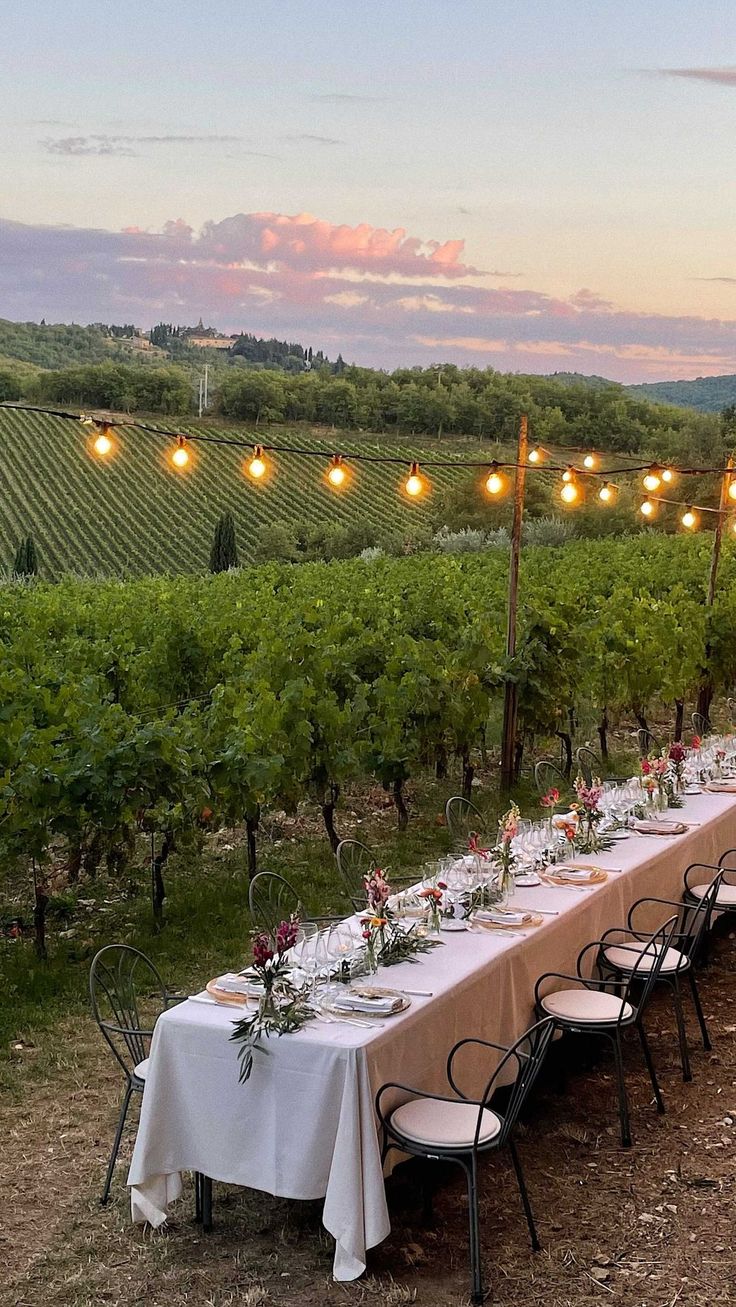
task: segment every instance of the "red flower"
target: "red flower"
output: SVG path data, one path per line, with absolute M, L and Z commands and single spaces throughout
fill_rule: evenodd
M 694 734 L 691 741 L 691 745 L 693 749 L 700 749 L 702 741 L 699 735 Z
M 649 775 L 651 772 L 651 764 L 647 758 L 643 758 L 641 761 L 641 771 L 643 775 Z
M 681 742 L 673 742 L 670 747 L 669 752 L 669 759 L 676 763 L 680 763 L 684 761 L 686 756 L 686 752 L 684 747 Z
M 264 931 L 255 936 L 253 943 L 253 959 L 255 966 L 260 967 L 264 966 L 273 959 L 274 953 L 271 943 L 270 937 Z
M 282 921 L 277 928 L 275 939 L 277 953 L 282 954 L 286 952 L 293 947 L 296 942 L 299 926 L 299 918 L 293 915 L 288 921 Z

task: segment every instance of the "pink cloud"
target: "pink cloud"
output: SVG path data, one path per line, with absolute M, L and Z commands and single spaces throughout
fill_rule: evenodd
M 426 241 L 398 229 L 330 224 L 305 213 L 294 216 L 260 212 L 208 223 L 197 233 L 182 219 L 167 223 L 159 233 L 132 228 L 119 232 L 63 227 L 43 227 L 0 221 L 0 302 L 7 317 L 70 321 L 134 321 L 145 327 L 160 319 L 189 324 L 202 317 L 226 331 L 244 330 L 328 347 L 363 363 L 388 367 L 445 360 L 477 363 L 490 356 L 497 368 L 548 371 L 558 368 L 600 372 L 619 380 L 643 380 L 664 376 L 736 371 L 736 321 L 622 310 L 590 288 L 578 289 L 565 298 L 532 288 L 478 286 L 473 268 L 461 262 L 463 242 Z

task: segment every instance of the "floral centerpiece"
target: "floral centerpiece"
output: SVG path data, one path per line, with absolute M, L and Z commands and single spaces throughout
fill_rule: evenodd
M 257 1011 L 235 1023 L 230 1039 L 241 1045 L 238 1055 L 240 1070 L 239 1080 L 243 1084 L 250 1077 L 255 1052 L 268 1052 L 261 1041 L 273 1034 L 279 1036 L 299 1029 L 314 1015 L 301 989 L 295 987 L 288 974 L 291 968 L 291 962 L 287 955 L 296 942 L 300 923 L 296 916 L 279 923 L 274 939 L 264 932 L 256 934 L 253 941 L 253 960 L 251 973 L 263 988 Z
M 643 787 L 646 791 L 649 799 L 653 806 L 657 804 L 662 811 L 669 806 L 668 784 L 670 771 L 670 761 L 664 750 L 660 755 L 651 755 L 641 760 L 641 770 Z
M 379 965 L 390 966 L 402 961 L 415 961 L 415 954 L 429 951 L 438 942 L 428 940 L 418 933 L 415 926 L 406 931 L 394 918 L 389 903 L 392 891 L 383 871 L 376 867 L 364 880 L 367 904 L 367 912 L 361 917 L 362 935 L 365 942 L 365 967 L 370 974 L 376 972 Z
M 715 752 L 715 759 L 714 770 L 716 777 L 720 777 L 722 773 L 723 764 L 726 758 L 726 751 L 721 748 L 717 748 Z
M 676 792 L 681 792 L 684 788 L 684 779 L 685 763 L 687 752 L 684 745 L 679 741 L 675 741 L 670 746 L 668 754 L 671 770 L 674 776 L 674 783 Z
M 512 847 L 512 843 L 517 834 L 520 815 L 520 810 L 516 804 L 512 803 L 511 807 L 501 816 L 498 822 L 499 835 L 496 847 L 491 852 L 491 858 L 497 870 L 496 879 L 497 888 L 503 901 L 513 890 L 513 877 L 517 859 Z
M 574 783 L 574 787 L 577 798 L 579 820 L 573 842 L 578 851 L 590 854 L 611 847 L 611 841 L 602 836 L 597 828 L 604 815 L 599 806 L 603 790 L 602 780 L 598 777 L 593 777 L 589 786 L 582 775 L 578 774 Z
M 438 881 L 436 886 L 427 886 L 419 892 L 419 897 L 427 902 L 429 910 L 428 922 L 430 930 L 434 933 L 439 933 L 443 903 L 443 892 L 447 887 L 445 883 Z
M 366 963 L 369 972 L 376 972 L 378 964 L 378 957 L 386 941 L 385 931 L 389 923 L 390 913 L 388 902 L 391 895 L 391 888 L 381 868 L 374 868 L 364 879 L 364 886 L 367 904 L 367 913 L 361 919 L 362 933 L 366 946 Z

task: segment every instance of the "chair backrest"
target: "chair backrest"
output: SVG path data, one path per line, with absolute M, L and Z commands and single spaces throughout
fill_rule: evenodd
M 485 834 L 487 830 L 487 821 L 476 806 L 469 800 L 462 796 L 454 796 L 447 800 L 445 807 L 445 814 L 447 826 L 453 844 L 461 844 L 466 847 L 468 840 L 472 834 Z
M 285 878 L 275 873 L 264 871 L 258 873 L 251 882 L 249 888 L 249 906 L 254 926 L 274 938 L 279 924 L 293 915 L 304 916 L 303 906 L 296 890 Z
M 586 785 L 589 787 L 594 776 L 599 777 L 602 773 L 602 761 L 594 750 L 588 746 L 580 746 L 576 751 L 575 757 L 577 766 L 580 774 L 582 775 Z
M 647 757 L 649 753 L 654 751 L 659 752 L 660 748 L 660 744 L 656 736 L 650 730 L 640 727 L 637 731 L 637 746 L 640 757 Z
M 542 759 L 535 764 L 534 771 L 534 782 L 540 796 L 546 794 L 550 788 L 555 788 L 562 792 L 569 784 L 563 772 L 555 763 L 548 759 Z
M 702 737 L 712 732 L 712 726 L 708 718 L 697 712 L 693 712 L 691 715 L 692 728 L 694 733 Z
M 640 1013 L 644 1011 L 661 972 L 667 949 L 671 947 L 678 922 L 678 914 L 674 914 L 656 930 L 652 934 L 646 942 L 627 977 L 626 982 L 619 995 L 625 1002 L 637 1008 Z M 641 985 L 634 1003 L 631 990 Z M 621 1024 L 625 1010 L 622 1004 L 621 1012 L 617 1024 Z
M 705 936 L 710 929 L 718 895 L 725 872 L 707 864 L 691 864 L 684 873 L 684 882 L 686 890 L 692 895 L 693 888 L 704 884 L 703 871 L 708 878 L 706 889 L 697 903 L 687 903 L 684 907 L 684 917 L 683 926 L 678 943 L 678 948 L 694 962 L 699 956 Z
M 152 961 L 140 951 L 128 945 L 115 944 L 106 946 L 97 953 L 91 964 L 89 978 L 89 993 L 93 1016 L 111 1050 L 127 1076 L 131 1076 L 135 1066 L 147 1057 L 151 1033 L 157 1017 L 167 1006 L 167 990 L 163 980 Z
M 343 884 L 344 891 L 356 911 L 362 911 L 366 905 L 366 895 L 364 880 L 377 866 L 373 853 L 366 845 L 355 839 L 348 838 L 340 841 L 335 854 L 338 868 Z
M 508 1083 L 509 1073 L 514 1075 L 513 1085 L 503 1117 L 499 1143 L 503 1144 L 508 1138 L 519 1116 L 524 1104 L 541 1070 L 554 1030 L 554 1022 L 549 1018 L 544 1018 L 524 1032 L 507 1051 L 488 1082 L 483 1093 L 476 1132 L 476 1144 L 483 1123 L 482 1113 L 484 1108 L 489 1107 L 495 1090 L 503 1083 Z
M 725 851 L 719 858 L 718 867 L 724 871 L 724 878 L 729 884 L 729 873 L 733 874 L 736 870 L 736 847 Z

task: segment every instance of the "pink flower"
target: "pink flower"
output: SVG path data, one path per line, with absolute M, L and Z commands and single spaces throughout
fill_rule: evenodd
M 477 856 L 484 858 L 488 857 L 489 850 L 481 848 L 479 844 L 479 836 L 474 832 L 470 834 L 468 841 L 468 846 L 469 852 Z
M 369 909 L 375 914 L 380 914 L 391 894 L 391 889 L 384 877 L 384 873 L 380 868 L 376 868 L 369 875 L 364 878 L 364 885 Z
M 288 921 L 282 921 L 277 928 L 275 940 L 277 954 L 283 954 L 293 947 L 296 942 L 299 926 L 299 918 L 293 915 Z
M 716 757 L 717 761 L 722 762 L 726 759 L 726 754 L 725 750 L 721 749 L 716 749 Z
M 256 967 L 263 967 L 274 958 L 274 952 L 271 943 L 270 937 L 265 932 L 261 932 L 254 937 L 253 944 L 253 960 Z
M 540 798 L 540 804 L 541 806 L 550 808 L 555 806 L 559 801 L 560 795 L 559 789 L 553 788 Z

